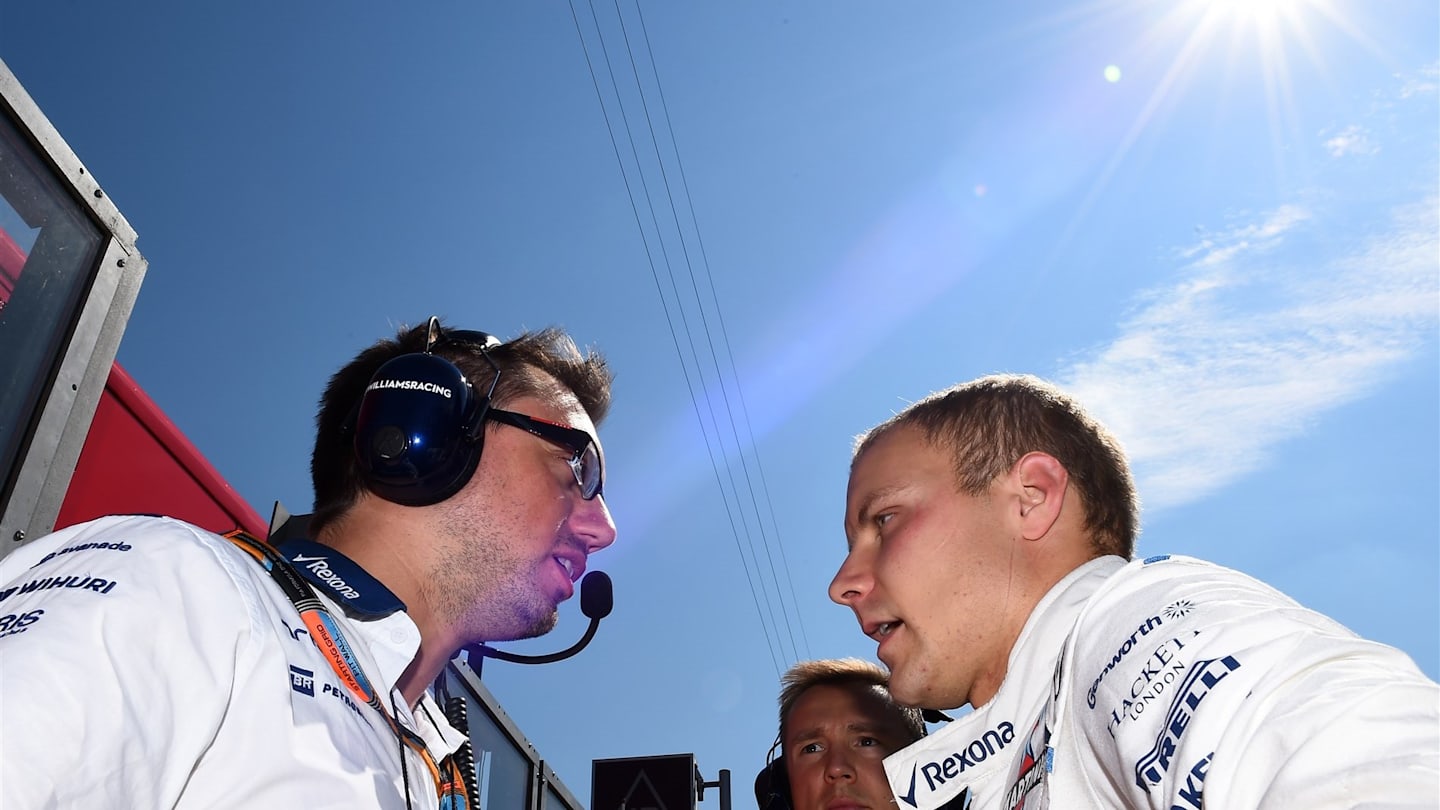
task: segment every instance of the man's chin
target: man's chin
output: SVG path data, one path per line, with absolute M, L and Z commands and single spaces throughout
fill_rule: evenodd
M 492 615 L 489 620 L 480 622 L 484 627 L 477 626 L 474 634 L 486 643 L 513 641 L 539 637 L 548 633 L 556 627 L 558 620 L 558 611 L 552 606 L 538 606 L 531 607 L 513 606 L 508 615 L 501 618 Z
M 553 608 L 539 616 L 527 617 L 528 621 L 522 623 L 503 639 L 495 640 L 519 640 L 539 637 L 547 634 L 555 628 L 558 622 L 558 611 Z
M 929 696 L 924 683 L 917 683 L 906 677 L 906 671 L 902 668 L 891 671 L 889 687 L 893 699 L 902 706 L 922 707 Z
M 557 626 L 558 620 L 558 612 L 552 609 L 547 615 L 537 620 L 521 638 L 533 638 L 545 635 L 552 631 Z
M 891 697 L 900 705 L 920 709 L 951 711 L 968 703 L 968 699 L 953 685 L 938 680 L 911 682 L 904 678 L 902 672 L 892 672 L 890 682 Z

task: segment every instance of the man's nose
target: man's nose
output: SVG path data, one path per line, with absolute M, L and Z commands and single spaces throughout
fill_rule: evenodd
M 853 608 L 858 601 L 869 592 L 873 584 L 871 572 L 872 566 L 867 556 L 852 550 L 848 555 L 830 584 L 828 591 L 830 598 L 836 603 Z
M 572 523 L 572 530 L 575 536 L 583 540 L 588 555 L 611 545 L 616 540 L 617 530 L 603 495 L 597 494 L 593 499 L 586 501 L 581 499 L 571 517 Z
M 855 770 L 851 761 L 850 751 L 847 747 L 841 746 L 826 752 L 825 773 L 827 781 L 855 781 Z

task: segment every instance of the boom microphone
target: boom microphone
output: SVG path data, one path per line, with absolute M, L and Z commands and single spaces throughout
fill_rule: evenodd
M 527 664 L 546 664 L 566 659 L 578 653 L 593 639 L 601 619 L 609 615 L 613 609 L 613 587 L 609 576 L 600 571 L 592 571 L 582 579 L 580 596 L 581 612 L 592 621 L 581 639 L 569 648 L 556 653 L 534 656 L 511 653 L 495 649 L 485 644 L 469 645 L 463 649 L 471 656 L 486 657 L 514 663 Z
M 608 616 L 613 609 L 613 591 L 612 582 L 607 575 L 599 571 L 592 571 L 582 580 L 581 587 L 580 602 L 582 614 L 588 618 L 597 621 Z

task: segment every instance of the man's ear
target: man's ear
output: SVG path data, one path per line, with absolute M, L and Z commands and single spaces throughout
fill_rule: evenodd
M 1025 455 L 1012 467 L 1012 474 L 1020 492 L 1020 525 L 1022 538 L 1035 541 L 1045 536 L 1059 519 L 1068 486 L 1068 472 L 1058 460 L 1049 454 L 1036 451 Z

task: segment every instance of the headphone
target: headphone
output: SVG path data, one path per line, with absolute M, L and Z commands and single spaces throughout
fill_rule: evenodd
M 792 810 L 792 800 L 787 769 L 783 753 L 777 754 L 781 741 L 777 733 L 777 739 L 768 753 L 766 764 L 755 777 L 754 788 L 758 810 Z
M 354 447 L 363 482 L 370 491 L 388 501 L 407 506 L 423 506 L 438 503 L 456 494 L 469 480 L 477 468 L 483 448 L 483 425 L 501 371 L 488 353 L 502 342 L 485 332 L 462 330 L 442 332 L 437 316 L 429 318 L 424 351 L 397 356 L 383 364 L 368 382 L 353 419 Z M 478 395 L 464 373 L 454 363 L 433 353 L 438 346 L 461 343 L 474 347 L 495 372 L 485 395 Z

